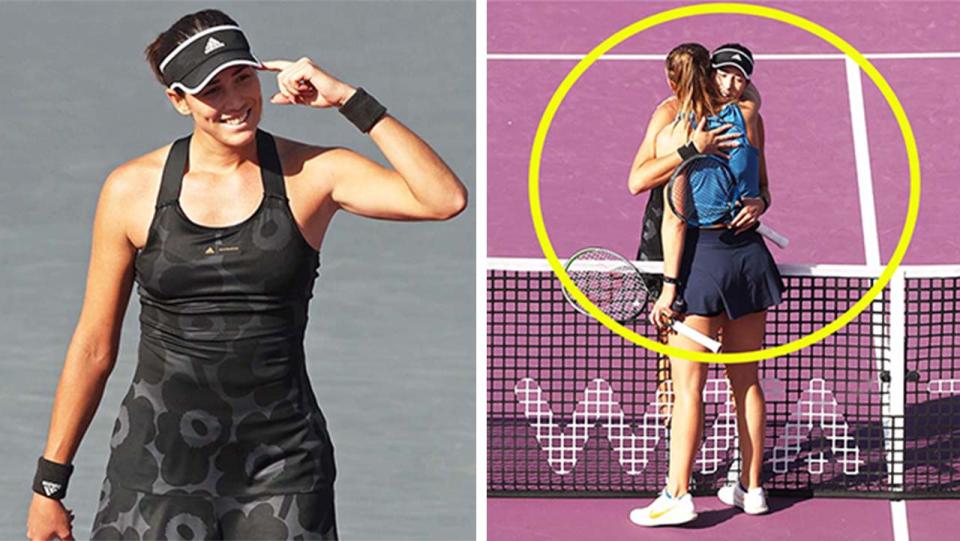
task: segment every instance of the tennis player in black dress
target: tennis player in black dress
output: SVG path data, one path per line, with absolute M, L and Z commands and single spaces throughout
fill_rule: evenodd
M 207 10 L 183 17 L 147 47 L 147 57 L 175 110 L 193 121 L 192 134 L 117 167 L 107 178 L 98 202 L 86 296 L 56 394 L 46 448 L 40 459 L 28 519 L 29 539 L 72 538 L 72 515 L 62 504 L 73 456 L 96 409 L 116 357 L 122 319 L 134 281 L 141 300 L 139 360 L 131 386 L 120 407 L 110 443 L 111 453 L 91 535 L 92 539 L 337 539 L 333 490 L 335 475 L 333 447 L 306 373 L 303 340 L 321 244 L 333 216 L 341 210 L 368 217 L 399 220 L 445 220 L 458 214 L 466 205 L 466 189 L 436 153 L 370 95 L 326 73 L 309 59 L 259 61 L 239 25 L 219 10 Z M 316 115 L 311 109 L 335 108 L 373 140 L 393 167 L 388 168 L 345 148 L 314 146 L 271 135 L 259 128 L 264 103 L 257 69 L 275 74 L 279 89 L 268 101 Z

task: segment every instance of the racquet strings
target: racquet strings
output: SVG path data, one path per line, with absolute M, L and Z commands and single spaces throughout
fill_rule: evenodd
M 648 292 L 638 271 L 629 263 L 615 255 L 600 251 L 589 251 L 580 255 L 570 262 L 566 271 L 579 290 L 599 309 L 618 322 L 628 321 L 644 310 L 648 299 Z

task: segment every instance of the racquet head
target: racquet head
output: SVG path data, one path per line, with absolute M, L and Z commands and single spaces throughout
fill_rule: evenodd
M 615 252 L 601 248 L 586 248 L 575 253 L 566 263 L 565 270 L 579 290 L 598 308 L 619 323 L 625 323 L 635 319 L 645 312 L 651 296 L 645 285 L 644 277 L 633 264 Z M 678 321 L 670 320 L 670 326 L 674 331 L 684 335 L 713 352 L 718 352 L 722 344 Z M 586 310 L 564 287 L 563 293 L 567 301 L 577 310 L 586 315 L 590 315 Z
M 613 251 L 601 248 L 586 248 L 575 253 L 566 263 L 565 270 L 579 290 L 596 306 L 610 317 L 621 323 L 632 320 L 645 311 L 650 295 L 647 289 L 642 275 L 632 263 Z M 563 287 L 563 293 L 567 301 L 582 314 L 589 315 L 585 308 Z

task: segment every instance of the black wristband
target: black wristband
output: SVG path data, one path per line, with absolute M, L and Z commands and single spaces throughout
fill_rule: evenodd
M 339 108 L 339 112 L 364 133 L 368 133 L 386 113 L 387 109 L 374 98 L 367 93 L 363 88 L 357 88 L 356 92 Z
M 665 275 L 663 277 L 663 282 L 666 284 L 673 284 L 671 285 L 679 286 L 680 282 L 678 278 L 669 277 Z
M 691 158 L 699 153 L 699 152 L 692 141 L 685 145 L 678 148 L 677 151 L 683 160 L 685 161 Z
M 770 202 L 769 197 L 764 194 L 760 194 L 760 198 L 764 203 L 764 208 L 762 213 L 764 213 L 768 210 L 770 206 Z
M 57 463 L 47 460 L 41 456 L 38 460 L 38 464 L 36 473 L 33 483 L 33 491 L 49 498 L 59 500 L 64 498 L 66 494 L 67 485 L 74 468 L 72 465 L 62 464 Z

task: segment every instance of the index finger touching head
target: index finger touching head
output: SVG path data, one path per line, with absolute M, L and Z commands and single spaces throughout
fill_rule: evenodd
M 281 71 L 294 64 L 288 61 L 282 60 L 273 60 L 271 61 L 261 61 L 261 69 L 266 71 L 270 71 L 277 72 Z

